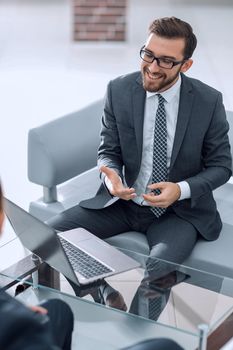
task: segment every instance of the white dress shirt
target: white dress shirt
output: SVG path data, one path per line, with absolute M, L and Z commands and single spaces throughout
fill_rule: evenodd
M 143 135 L 142 156 L 140 170 L 137 178 L 133 186 L 137 195 L 138 196 L 131 200 L 140 205 L 148 205 L 147 202 L 143 199 L 142 195 L 151 191 L 146 187 L 151 183 L 153 160 L 153 152 L 154 130 L 156 113 L 158 106 L 158 100 L 157 93 L 153 93 L 147 92 L 145 104 L 144 116 Z M 180 94 L 181 78 L 179 75 L 177 82 L 167 90 L 160 93 L 165 100 L 164 105 L 166 114 L 167 126 L 167 162 L 168 174 L 169 170 L 177 122 Z M 187 198 L 190 198 L 191 194 L 189 184 L 185 181 L 178 182 L 181 192 L 180 200 Z M 111 183 L 107 177 L 105 177 L 105 182 L 108 188 L 111 189 Z

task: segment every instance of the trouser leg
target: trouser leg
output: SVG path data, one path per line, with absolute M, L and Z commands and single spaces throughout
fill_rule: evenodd
M 52 227 L 59 231 L 64 231 L 76 228 L 81 227 L 86 229 L 95 235 L 103 239 L 107 238 L 114 235 L 130 230 L 130 224 L 123 206 L 122 205 L 122 200 L 119 200 L 109 207 L 97 210 L 83 208 L 78 205 L 67 210 L 63 212 L 48 220 L 47 224 Z
M 60 214 L 48 222 L 48 224 L 61 231 L 67 230 L 78 227 L 85 228 L 94 234 L 101 238 L 106 238 L 132 229 L 146 233 L 151 249 L 151 255 L 161 259 L 168 260 L 177 263 L 181 263 L 189 255 L 195 244 L 197 237 L 196 229 L 192 225 L 180 218 L 176 216 L 173 212 L 168 210 L 165 214 L 158 219 L 152 213 L 149 208 L 142 208 L 131 202 L 119 200 L 109 207 L 98 210 L 85 209 L 79 206 L 74 207 Z M 164 266 L 150 267 L 150 259 L 146 262 L 147 268 L 147 274 L 144 278 L 148 277 L 148 272 L 156 271 L 156 278 L 166 275 L 169 271 L 164 270 Z M 136 313 L 135 301 L 134 299 L 131 308 L 132 312 Z M 165 304 L 168 297 L 166 294 L 165 301 L 161 304 Z M 144 290 L 145 285 L 143 280 L 142 286 Z
M 146 262 L 146 268 L 145 275 L 136 293 L 131 305 L 130 312 L 156 320 L 159 316 L 166 305 L 169 297 L 172 286 L 183 280 L 186 277 L 176 271 L 175 266 L 171 264 L 167 264 L 163 260 L 172 262 L 176 264 L 181 264 L 190 254 L 196 242 L 198 233 L 197 232 L 193 225 L 178 217 L 172 212 L 168 212 L 162 216 L 149 226 L 147 232 L 147 236 L 151 249 L 150 255 Z
M 70 350 L 71 348 L 72 335 L 74 323 L 74 319 L 73 314 L 70 308 L 66 303 L 59 299 L 52 299 L 40 304 L 48 310 L 49 324 L 54 340 L 55 344 L 64 350 Z
M 47 224 L 59 231 L 64 231 L 75 228 L 81 227 L 86 229 L 95 235 L 103 239 L 115 235 L 119 233 L 125 232 L 130 230 L 130 224 L 125 210 L 124 205 L 120 199 L 115 203 L 109 207 L 98 210 L 95 210 L 83 208 L 78 205 L 74 207 L 69 209 L 47 221 Z M 102 292 L 103 288 L 106 290 L 106 282 L 103 287 L 99 291 L 97 287 L 95 291 L 91 286 L 90 293 L 96 302 L 103 302 Z M 76 295 L 81 296 L 89 293 L 87 288 L 84 292 L 82 287 L 75 285 L 69 281 L 69 282 L 74 290 Z M 115 291 L 112 288 L 111 291 Z M 109 285 L 109 290 L 111 288 Z

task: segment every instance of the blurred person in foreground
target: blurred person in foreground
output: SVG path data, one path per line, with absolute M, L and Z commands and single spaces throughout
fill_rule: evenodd
M 9 350 L 17 350 L 21 349 L 25 350 L 29 349 L 38 350 L 71 350 L 71 343 L 73 327 L 73 315 L 69 306 L 61 300 L 57 299 L 52 299 L 45 302 L 39 306 L 33 306 L 27 307 L 0 289 L 0 349 Z M 3 198 L 2 189 L 0 183 L 0 233 L 1 235 L 4 220 L 3 203 Z

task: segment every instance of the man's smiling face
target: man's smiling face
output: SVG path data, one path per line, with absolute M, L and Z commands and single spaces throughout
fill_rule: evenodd
M 184 54 L 185 40 L 182 38 L 167 38 L 161 37 L 153 33 L 151 33 L 146 42 L 144 49 L 149 53 L 160 59 L 175 62 L 179 61 L 183 62 L 174 66 L 170 69 L 162 68 L 158 65 L 156 59 L 151 63 L 146 62 L 142 60 L 141 65 L 141 70 L 143 82 L 143 86 L 146 91 L 153 92 L 161 92 L 166 90 L 170 88 L 177 80 L 180 72 L 185 72 L 191 67 L 192 63 L 191 59 L 184 61 Z

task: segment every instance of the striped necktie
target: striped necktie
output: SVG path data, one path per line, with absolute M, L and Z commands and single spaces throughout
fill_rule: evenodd
M 153 153 L 152 179 L 152 184 L 168 180 L 167 179 L 167 131 L 166 116 L 164 104 L 165 99 L 158 93 L 158 108 L 156 114 L 154 134 Z M 166 210 L 166 208 L 151 207 L 151 211 L 154 213 L 157 218 L 161 216 Z M 154 194 L 160 194 L 160 190 L 158 189 L 154 190 Z

